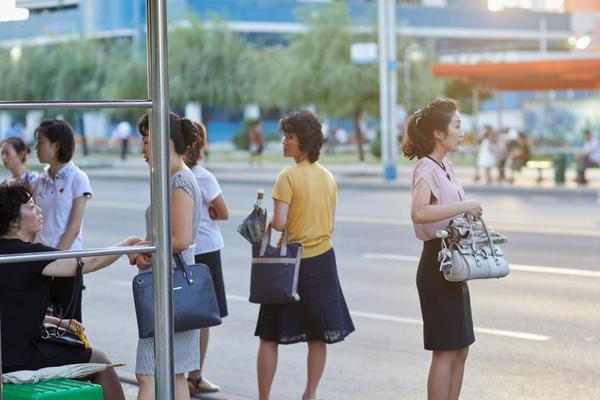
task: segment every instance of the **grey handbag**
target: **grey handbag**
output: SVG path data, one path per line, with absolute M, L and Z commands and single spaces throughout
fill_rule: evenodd
M 300 298 L 297 290 L 302 250 L 302 245 L 298 243 L 288 243 L 287 229 L 283 231 L 281 247 L 270 246 L 272 224 L 268 224 L 260 243 L 253 245 L 253 251 L 249 302 L 263 304 L 285 304 L 298 302 Z
M 203 264 L 187 265 L 180 253 L 174 256 L 177 267 L 173 269 L 173 309 L 174 331 L 179 332 L 214 326 L 221 324 L 220 313 L 209 267 Z M 136 315 L 138 326 L 138 333 L 140 338 L 154 337 L 153 298 L 153 279 L 152 270 L 137 274 L 133 279 L 132 283 Z
M 497 244 L 507 242 L 505 238 L 495 232 L 494 240 L 483 219 L 476 221 L 466 215 L 465 220 L 452 221 L 446 231 L 438 231 L 437 236 L 448 241 L 442 239 L 442 249 L 439 254 L 440 268 L 446 280 L 453 282 L 457 282 L 476 279 L 500 278 L 509 275 L 509 266 L 501 249 Z M 468 228 L 459 227 L 466 222 Z

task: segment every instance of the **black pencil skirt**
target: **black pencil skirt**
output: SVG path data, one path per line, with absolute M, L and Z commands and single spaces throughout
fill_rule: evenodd
M 469 290 L 466 282 L 450 282 L 446 280 L 439 268 L 437 257 L 441 247 L 441 239 L 434 239 L 424 243 L 417 273 L 417 283 L 423 322 L 424 347 L 426 350 L 439 351 L 460 349 L 470 345 L 475 341 L 471 311 Z

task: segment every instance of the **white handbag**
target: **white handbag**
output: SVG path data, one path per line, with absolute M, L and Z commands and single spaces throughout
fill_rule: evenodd
M 492 236 L 483 220 L 474 221 L 469 217 L 465 217 L 468 229 L 456 229 L 456 221 L 452 221 L 446 231 L 438 231 L 437 236 L 442 239 L 442 249 L 439 254 L 440 268 L 446 280 L 453 282 L 459 282 L 474 279 L 500 278 L 509 275 L 509 266 L 501 249 L 496 243 L 507 241 L 504 237 L 494 232 L 495 240 L 492 240 Z M 447 237 L 449 244 L 445 242 Z

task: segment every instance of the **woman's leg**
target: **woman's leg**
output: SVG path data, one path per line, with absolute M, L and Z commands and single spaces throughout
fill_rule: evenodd
M 459 397 L 462 385 L 465 365 L 466 361 L 468 355 L 469 347 L 465 347 L 456 351 L 456 356 L 452 365 L 451 370 L 451 376 L 449 393 L 448 400 L 457 400 Z
M 200 351 L 200 369 L 192 371 L 187 375 L 191 379 L 198 379 L 202 377 L 202 371 L 204 363 L 206 353 L 209 339 L 209 328 L 202 328 L 200 331 L 200 339 L 199 343 Z
M 93 376 L 91 381 L 102 386 L 104 400 L 125 400 L 125 398 L 119 378 L 114 369 L 109 367 L 105 370 Z M 110 364 L 110 362 L 104 353 L 96 349 L 92 349 L 92 353 L 89 363 L 101 363 Z
M 261 339 L 257 356 L 257 368 L 258 388 L 259 400 L 269 400 L 271 387 L 273 382 L 277 367 L 278 353 L 278 343 Z
M 433 351 L 431 364 L 429 372 L 427 388 L 428 394 L 428 400 L 448 400 L 449 396 L 451 383 L 452 369 L 456 355 L 456 351 Z
M 155 400 L 155 391 L 154 376 L 152 375 L 136 374 L 136 378 L 139 386 L 138 397 L 137 395 L 137 400 Z
M 314 341 L 309 341 L 308 344 L 307 369 L 307 382 L 305 390 L 302 397 L 303 400 L 309 400 L 316 399 L 316 391 L 324 370 L 326 361 L 327 349 L 326 344 L 318 339 Z
M 175 379 L 175 400 L 190 400 L 190 395 L 188 386 L 185 374 L 184 373 L 180 374 L 176 374 Z

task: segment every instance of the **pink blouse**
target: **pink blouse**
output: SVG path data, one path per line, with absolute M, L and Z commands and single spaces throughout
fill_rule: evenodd
M 430 204 L 437 205 L 451 204 L 461 201 L 465 196 L 464 190 L 456 178 L 455 172 L 450 161 L 444 157 L 443 164 L 447 171 L 445 171 L 434 161 L 424 156 L 416 162 L 413 173 L 412 184 L 412 191 L 420 180 L 424 180 L 430 188 L 432 192 Z M 422 224 L 413 224 L 417 238 L 421 240 L 426 241 L 436 238 L 436 230 L 445 229 L 452 218 L 449 218 L 444 220 L 432 223 Z

